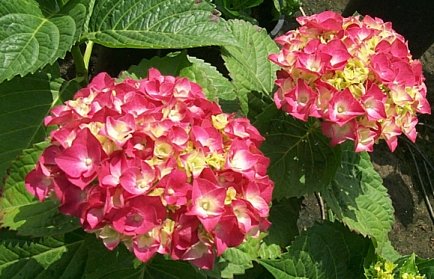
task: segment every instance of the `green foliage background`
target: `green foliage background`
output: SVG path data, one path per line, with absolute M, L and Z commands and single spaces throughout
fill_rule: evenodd
M 278 111 L 272 103 L 272 97 L 277 67 L 268 61 L 268 55 L 279 50 L 265 29 L 260 28 L 251 12 L 265 1 L 251 0 L 237 1 L 219 0 L 215 2 L 224 17 L 220 16 L 214 5 L 208 1 L 182 0 L 1 0 L 0 5 L 0 171 L 1 182 L 0 278 L 208 278 L 274 278 L 363 278 L 366 271 L 379 260 L 386 259 L 411 272 L 424 274 L 433 279 L 433 261 L 399 255 L 390 244 L 388 234 L 394 221 L 392 204 L 380 177 L 373 168 L 368 153 L 355 154 L 348 146 L 331 148 L 314 121 L 302 123 Z M 247 115 L 266 138 L 261 150 L 271 159 L 269 174 L 275 183 L 270 219 L 273 224 L 268 234 L 255 239 L 251 238 L 239 247 L 228 249 L 218 261 L 215 270 L 209 271 L 198 270 L 186 262 L 176 262 L 159 256 L 144 264 L 137 261 L 123 246 L 110 253 L 96 237 L 81 232 L 77 219 L 59 214 L 56 202 L 49 200 L 41 203 L 24 190 L 24 176 L 32 169 L 44 147 L 48 132 L 43 125 L 43 119 L 52 107 L 70 98 L 82 80 L 65 80 L 60 76 L 57 61 L 72 50 L 80 53 L 80 46 L 90 41 L 109 48 L 179 49 L 166 56 L 143 59 L 120 76 L 144 77 L 149 68 L 156 67 L 164 74 L 185 76 L 202 86 L 208 98 L 217 101 L 241 115 Z M 297 229 L 301 197 L 315 193 L 321 193 L 330 211 L 330 220 L 321 222 L 301 233 Z M 223 71 L 208 61 L 190 55 L 185 48 L 219 46 L 224 67 Z M 274 1 L 274 12 L 289 15 L 298 7 L 299 1 Z M 85 65 L 88 61 L 74 61 Z

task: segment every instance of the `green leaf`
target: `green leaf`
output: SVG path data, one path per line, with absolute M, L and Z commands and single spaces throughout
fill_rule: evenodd
M 276 109 L 276 105 L 269 97 L 257 92 L 252 92 L 248 97 L 248 104 L 249 110 L 247 115 L 249 119 L 253 120 L 255 126 L 258 130 L 265 131 L 268 129 L 268 124 L 269 118 L 273 117 L 281 112 Z
M 109 251 L 103 246 L 100 240 L 95 240 L 88 246 L 88 250 L 92 255 L 92 257 L 88 257 L 85 268 L 85 274 L 84 278 L 89 279 L 108 279 L 127 278 L 134 279 L 132 278 L 142 279 L 143 278 L 144 265 L 137 266 L 134 260 L 135 258 L 133 254 L 122 245 L 118 246 L 115 250 Z
M 396 268 L 396 270 L 395 274 L 399 274 L 399 278 L 405 278 L 404 274 L 417 276 L 415 275 L 420 275 L 418 268 L 415 261 L 416 257 L 416 256 L 413 252 L 412 254 L 401 259 L 397 261 L 398 265 Z
M 135 259 L 135 256 L 122 245 L 113 252 L 105 251 L 98 252 L 98 257 L 89 257 L 86 268 L 86 279 L 119 279 L 117 278 L 142 279 L 144 278 L 149 279 L 179 279 L 190 278 L 194 279 L 207 278 L 187 262 L 169 260 L 158 254 L 147 263 L 142 263 Z M 96 254 L 92 252 L 93 248 L 89 248 L 90 254 Z M 102 245 L 96 242 L 97 246 L 101 246 Z
M 24 77 L 17 77 L 10 81 L 6 82 L 0 84 L 0 159 L 0 177 L 3 177 L 10 163 L 23 149 L 28 148 L 34 143 L 44 140 L 45 136 L 45 130 L 43 126 L 43 119 L 60 97 L 59 92 L 62 80 L 53 78 L 50 74 L 40 72 Z
M 206 1 L 184 0 L 97 0 L 89 24 L 89 30 L 85 37 L 107 47 L 120 48 L 188 48 L 201 46 L 234 44 L 234 40 L 229 33 L 224 20 L 215 15 L 214 6 Z
M 56 279 L 77 278 L 143 278 L 143 274 L 144 264 L 139 268 L 135 266 L 133 261 L 134 255 L 122 246 L 113 251 L 109 251 L 105 248 L 100 240 L 96 239 L 94 235 L 86 235 L 82 233 L 74 232 L 65 235 L 32 239 L 17 236 L 10 232 L 2 232 L 0 239 L 0 277 L 13 279 L 17 278 Z M 114 272 L 106 274 L 114 277 L 95 276 L 93 275 L 99 275 L 93 272 L 98 269 L 101 270 L 111 270 Z M 120 277 L 114 276 L 121 275 Z
M 198 83 L 202 87 L 204 92 L 208 99 L 216 101 L 220 99 L 227 100 L 234 100 L 236 97 L 234 87 L 231 82 L 227 79 L 213 66 L 205 61 L 191 56 L 187 56 L 187 58 L 191 64 L 191 66 L 186 67 L 180 71 L 180 75 L 188 78 L 192 81 Z
M 416 264 L 418 269 L 421 275 L 422 274 L 426 276 L 426 278 L 424 279 L 434 279 L 434 258 L 428 259 L 424 259 L 417 257 L 416 258 Z
M 276 260 L 262 260 L 258 262 L 264 267 L 277 279 L 312 279 L 325 278 L 318 275 L 318 270 L 315 264 L 307 252 L 301 252 L 300 253 L 297 259 L 293 259 L 285 254 L 283 255 L 282 259 Z
M 264 0 L 216 0 L 215 3 L 218 8 L 226 18 L 236 18 L 245 20 L 253 23 L 257 23 L 257 20 L 251 16 L 251 9 L 260 5 Z
M 279 201 L 273 201 L 272 206 L 270 212 L 269 221 L 271 222 L 271 226 L 269 229 L 268 234 L 265 240 L 268 243 L 272 243 L 280 245 L 282 247 L 287 247 L 290 243 L 299 233 L 297 225 L 297 221 L 299 217 L 299 213 L 301 204 L 301 199 L 293 198 L 289 199 L 283 199 Z
M 254 258 L 243 251 L 236 248 L 230 248 L 222 255 L 223 263 L 221 269 L 221 278 L 230 278 L 234 275 L 244 274 L 245 270 L 253 267 L 252 261 Z
M 259 263 L 277 278 L 306 278 L 313 279 L 322 278 L 326 279 L 333 278 L 362 278 L 363 274 L 363 261 L 370 248 L 371 244 L 370 240 L 351 232 L 340 223 L 325 223 L 315 225 L 297 237 L 286 253 L 279 259 L 271 260 L 259 260 Z
M 2 231 L 0 235 L 0 278 L 16 279 L 20 278 L 29 279 L 51 279 L 80 278 L 83 274 L 82 266 L 86 263 L 88 242 L 96 239 L 92 236 L 86 240 L 79 236 L 75 235 L 71 235 L 31 239 L 17 236 L 13 232 Z
M 151 68 L 155 68 L 159 70 L 163 75 L 169 75 L 178 76 L 183 68 L 191 66 L 191 64 L 187 57 L 186 52 L 176 52 L 170 53 L 163 57 L 155 56 L 150 59 L 142 59 L 138 65 L 134 65 L 130 66 L 128 70 L 121 73 L 120 78 L 131 77 L 137 79 L 145 78 L 148 74 L 148 70 Z
M 390 240 L 386 240 L 388 241 L 384 242 L 381 248 L 381 257 L 382 257 L 387 260 L 393 262 L 397 260 L 402 256 L 393 246 Z
M 260 259 L 275 259 L 281 255 L 281 250 L 279 246 L 275 244 L 268 245 L 263 242 L 262 237 L 254 238 L 250 237 L 244 243 L 237 247 L 233 247 L 226 250 L 222 256 L 219 263 L 219 267 L 221 271 L 221 278 L 233 278 L 234 275 L 244 274 L 246 269 L 249 269 L 253 267 L 253 261 Z
M 32 73 L 48 64 L 52 64 L 59 58 L 64 57 L 66 53 L 79 38 L 83 30 L 83 26 L 87 15 L 89 4 L 89 0 L 71 0 L 64 6 L 56 8 L 52 5 L 45 3 L 45 1 L 40 4 L 34 0 L 2 0 L 0 3 L 0 82 L 8 80 L 17 75 L 23 76 L 29 73 Z
M 273 91 L 275 77 L 278 67 L 270 62 L 268 59 L 269 54 L 277 52 L 278 48 L 271 38 L 267 34 L 266 30 L 241 20 L 231 20 L 228 22 L 231 34 L 236 38 L 238 44 L 235 46 L 224 46 L 222 54 L 226 66 L 235 86 L 244 112 L 247 113 L 247 94 L 252 91 L 260 92 L 264 94 L 269 94 Z
M 381 250 L 388 240 L 388 234 L 394 222 L 392 202 L 387 192 L 387 189 L 383 186 L 381 177 L 374 169 L 367 153 L 354 153 L 352 145 L 346 145 L 342 154 L 342 162 L 330 186 L 324 188 L 322 192 L 324 200 L 337 217 L 351 229 L 356 231 L 365 236 L 369 236 L 375 239 L 377 246 L 377 251 L 382 255 Z
M 275 77 L 278 67 L 268 60 L 268 55 L 278 51 L 278 47 L 268 35 L 265 29 L 247 22 L 240 20 L 229 20 L 228 24 L 231 32 L 237 41 L 237 45 L 233 46 L 223 46 L 223 58 L 235 85 L 237 88 L 260 92 L 269 94 L 273 90 Z
M 13 230 L 17 230 L 20 235 L 43 236 L 55 235 L 75 230 L 79 226 L 78 222 L 75 218 L 58 213 L 58 204 L 54 201 L 50 199 L 40 202 L 25 189 L 24 182 L 25 177 L 30 170 L 34 168 L 35 164 L 43 150 L 49 144 L 45 143 L 34 145 L 34 148 L 25 150 L 18 160 L 14 161 L 11 168 L 10 173 L 6 180 L 2 195 L 0 198 L 0 210 L 2 217 L 1 222 L 3 227 L 7 227 Z
M 277 0 L 273 0 L 274 4 L 275 7 L 278 12 L 287 16 L 289 16 L 293 15 L 293 13 L 297 11 L 301 5 L 301 1 L 299 0 L 285 0 L 281 1 Z
M 186 262 L 169 261 L 158 255 L 145 264 L 136 260 L 134 254 L 121 245 L 113 251 L 109 251 L 103 246 L 102 242 L 93 235 L 75 232 L 60 236 L 31 239 L 18 236 L 8 231 L 2 231 L 0 235 L 0 278 L 17 279 L 22 278 L 51 279 L 82 278 L 91 279 L 116 279 L 120 278 L 139 279 L 147 278 L 178 279 L 190 278 L 194 279 L 205 278 L 199 271 Z
M 59 105 L 63 104 L 63 102 L 73 99 L 73 97 L 82 87 L 79 82 L 75 79 L 67 81 L 64 81 L 62 85 L 59 94 L 59 98 L 57 98 L 57 101 L 55 105 Z
M 223 0 L 225 6 L 233 10 L 241 10 L 250 8 L 255 7 L 260 5 L 264 0 Z
M 240 103 L 236 100 L 225 100 L 223 99 L 219 101 L 219 105 L 220 105 L 224 113 L 234 113 L 237 115 L 243 115 L 243 113 L 241 111 Z
M 271 108 L 264 111 L 264 114 L 258 116 L 257 120 L 262 128 L 261 132 L 266 139 L 261 148 L 264 153 L 271 161 L 268 170 L 269 175 L 275 183 L 273 194 L 273 199 L 281 199 L 285 197 L 298 197 L 318 191 L 331 182 L 340 163 L 340 151 L 339 147 L 331 148 L 329 142 L 322 134 L 319 128 L 319 124 L 315 119 L 311 119 L 307 122 L 303 122 L 292 117 L 285 115 L 281 112 L 273 112 L 276 108 Z
M 254 267 L 245 271 L 245 274 L 239 275 L 233 278 L 240 279 L 274 279 L 275 277 L 266 269 L 261 265 L 255 262 L 254 263 Z
M 169 260 L 157 255 L 156 257 L 152 259 L 150 263 L 144 265 L 144 277 L 140 278 L 161 279 L 182 279 L 186 278 L 197 279 L 205 279 L 206 277 L 190 264 L 187 262 Z

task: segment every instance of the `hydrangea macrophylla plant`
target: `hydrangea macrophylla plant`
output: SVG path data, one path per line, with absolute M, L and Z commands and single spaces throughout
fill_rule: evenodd
M 51 133 L 51 144 L 42 154 L 35 168 L 27 175 L 25 183 L 27 189 L 41 201 L 52 196 L 60 201 L 60 212 L 78 217 L 85 231 L 96 233 L 108 249 L 113 249 L 122 242 L 141 260 L 146 262 L 156 253 L 171 255 L 172 259 L 189 261 L 198 267 L 208 269 L 213 267 L 215 257 L 222 254 L 228 247 L 239 246 L 247 236 L 256 236 L 269 227 L 268 217 L 273 183 L 266 174 L 269 161 L 258 148 L 263 138 L 247 119 L 224 113 L 217 104 L 206 99 L 200 87 L 185 78 L 161 75 L 156 69 L 151 69 L 147 78 L 140 80 L 126 79 L 119 83 L 104 73 L 98 74 L 88 86 L 78 91 L 74 99 L 52 109 L 51 114 L 44 119 L 47 126 L 58 126 Z
M 367 16 L 362 19 L 358 16 L 344 18 L 335 12 L 327 11 L 319 14 L 296 18 L 301 26 L 275 39 L 282 47 L 280 52 L 269 56 L 270 60 L 280 66 L 276 82 L 278 89 L 274 96 L 276 107 L 305 122 L 310 116 L 321 119 L 323 133 L 331 139 L 331 144 L 335 145 L 348 140 L 354 140 L 356 152 L 373 151 L 373 145 L 380 139 L 384 139 L 393 152 L 397 145 L 397 136 L 403 133 L 414 143 L 417 133 L 415 127 L 418 122 L 417 113 L 430 114 L 431 110 L 426 98 L 426 89 L 420 61 L 412 59 L 405 39 L 392 29 L 391 23 Z

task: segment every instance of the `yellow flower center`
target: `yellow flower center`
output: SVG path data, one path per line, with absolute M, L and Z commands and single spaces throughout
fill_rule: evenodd
M 149 193 L 148 192 L 148 196 L 160 196 L 164 193 L 164 189 L 162 188 L 155 188 L 154 190 Z
M 212 119 L 212 123 L 214 127 L 215 128 L 219 130 L 223 130 L 226 126 L 228 124 L 228 120 L 227 115 L 222 113 L 214 116 L 213 114 Z
M 222 154 L 216 153 L 212 153 L 205 158 L 206 163 L 214 168 L 214 169 L 219 170 L 223 168 L 225 161 L 224 155 Z
M 200 202 L 200 207 L 206 211 L 208 211 L 208 210 L 210 207 L 210 202 L 207 200 L 203 201 Z
M 173 150 L 171 145 L 167 143 L 163 142 L 158 142 L 160 143 L 156 143 L 154 149 L 154 155 L 159 158 L 165 158 L 169 157 L 172 153 Z
M 305 96 L 303 96 L 299 98 L 299 101 L 304 104 L 305 103 L 307 102 L 308 98 Z
M 148 181 L 144 179 L 141 179 L 137 181 L 137 185 L 139 189 L 145 189 L 149 187 Z
M 225 205 L 230 205 L 232 201 L 236 199 L 236 195 L 237 193 L 234 187 L 230 186 L 227 190 L 226 192 Z
M 189 176 L 194 175 L 198 175 L 204 168 L 206 166 L 206 162 L 205 158 L 202 153 L 199 152 L 195 150 L 193 150 L 189 155 L 186 161 L 186 167 L 185 165 L 188 175 Z
M 368 79 L 369 69 L 365 67 L 363 63 L 359 60 L 353 58 L 353 59 L 348 60 L 348 63 L 342 71 L 336 71 L 335 75 L 329 79 L 327 81 L 339 90 L 344 90 L 342 89 L 348 88 L 355 97 L 359 97 L 363 94 L 364 82 Z

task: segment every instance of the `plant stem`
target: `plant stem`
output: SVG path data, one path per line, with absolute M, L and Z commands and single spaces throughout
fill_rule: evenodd
M 278 21 L 275 26 L 270 33 L 271 36 L 274 37 L 277 35 L 282 28 L 284 24 L 285 20 L 285 16 L 282 12 L 283 6 L 283 1 L 281 0 L 279 0 L 280 11 L 280 15 Z
M 434 225 L 434 212 L 429 200 L 429 198 L 426 191 L 424 182 L 423 182 L 420 171 L 419 172 L 418 162 L 417 162 L 414 154 L 410 148 L 409 144 L 407 143 L 411 155 L 416 169 L 417 176 L 419 179 L 420 184 L 423 194 L 424 199 L 428 212 L 433 223 Z M 426 163 L 424 162 L 425 170 L 428 171 Z M 428 177 L 429 177 L 429 173 L 427 172 Z M 431 180 L 429 179 L 430 184 L 431 184 Z
M 306 16 L 306 14 L 303 8 L 300 6 L 299 9 L 303 16 Z
M 409 149 L 412 148 L 417 151 L 420 156 L 422 157 L 423 161 L 427 163 L 428 167 L 432 170 L 430 171 L 434 171 L 434 166 L 430 161 L 418 147 L 418 146 L 409 140 L 405 137 L 402 138 L 406 141 L 406 143 Z
M 314 192 L 314 194 L 317 200 L 320 211 L 320 215 L 322 220 L 325 220 L 326 219 L 325 210 L 324 202 L 319 192 Z
M 433 184 L 431 180 L 430 175 L 429 176 L 430 172 L 428 170 L 426 162 L 424 160 L 423 164 L 424 163 L 425 170 L 428 175 L 427 176 L 431 191 L 431 193 L 434 197 L 434 189 Z M 432 211 L 433 213 L 433 208 L 432 210 L 431 203 L 430 206 L 431 208 L 429 209 L 431 213 Z M 434 212 L 432 215 L 433 222 L 434 224 Z
M 86 47 L 83 59 L 85 68 L 88 74 L 89 70 L 89 64 L 93 48 L 94 43 L 93 41 L 89 41 L 86 43 Z
M 88 73 L 83 56 L 80 49 L 80 46 L 77 44 L 72 47 L 71 52 L 72 56 L 73 56 L 76 73 L 76 79 L 81 83 L 79 84 L 86 85 L 88 82 Z

